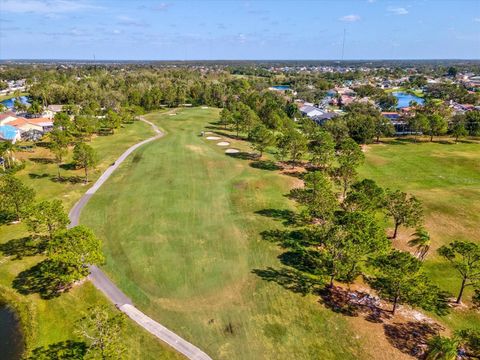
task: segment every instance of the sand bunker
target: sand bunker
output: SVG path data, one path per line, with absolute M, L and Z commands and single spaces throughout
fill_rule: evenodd
M 204 134 L 209 135 L 213 134 L 213 132 L 209 131 L 205 131 Z
M 229 154 L 238 153 L 241 151 L 238 149 L 233 148 L 229 148 L 225 150 L 225 153 Z
M 205 138 L 208 140 L 219 140 L 222 138 L 215 136 L 209 136 Z
M 174 116 L 178 114 L 175 113 L 174 113 L 167 114 L 170 116 Z
M 203 106 L 200 108 L 204 109 L 208 109 L 208 106 Z
M 218 142 L 217 145 L 220 146 L 226 146 L 230 145 L 230 143 L 225 141 L 221 141 L 223 142 Z

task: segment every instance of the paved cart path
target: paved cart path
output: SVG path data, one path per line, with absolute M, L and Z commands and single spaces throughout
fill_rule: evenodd
M 178 351 L 190 359 L 195 360 L 212 360 L 208 355 L 195 346 L 152 319 L 135 307 L 132 302 L 108 277 L 101 269 L 91 265 L 89 279 L 97 289 L 104 293 L 107 298 L 115 304 L 117 308 L 146 330 Z M 70 223 L 70 228 L 79 224 L 80 215 L 82 210 L 92 196 L 105 182 L 111 175 L 130 154 L 142 145 L 161 138 L 164 134 L 156 125 L 140 116 L 140 120 L 150 125 L 155 132 L 156 135 L 132 146 L 125 151 L 98 179 L 95 183 L 82 197 L 74 206 L 69 213 Z

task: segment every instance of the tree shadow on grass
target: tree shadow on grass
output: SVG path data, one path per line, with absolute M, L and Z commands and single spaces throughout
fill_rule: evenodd
M 31 356 L 26 359 L 28 360 L 77 360 L 84 359 L 87 352 L 87 344 L 83 342 L 68 340 L 66 341 L 54 343 L 47 346 L 35 348 L 32 352 Z
M 424 357 L 425 351 L 427 348 L 429 339 L 438 334 L 442 327 L 437 324 L 432 324 L 424 322 L 416 322 L 411 321 L 404 323 L 384 324 L 384 330 L 385 334 L 390 344 L 404 353 L 420 359 Z
M 219 136 L 227 138 L 233 140 L 245 140 L 247 139 L 241 136 L 242 135 L 236 136 L 235 134 L 231 134 L 221 130 L 217 129 L 213 131 L 213 133 Z
M 76 168 L 76 164 L 72 162 L 68 163 L 62 164 L 60 166 L 61 169 L 68 170 L 75 170 Z
M 55 160 L 50 158 L 38 157 L 31 157 L 33 158 L 29 158 L 29 160 L 35 163 L 46 164 L 50 164 L 55 163 Z
M 46 178 L 50 176 L 50 174 L 46 173 L 41 174 L 29 173 L 28 176 L 32 179 L 37 179 Z
M 46 241 L 43 239 L 34 239 L 31 237 L 22 237 L 24 238 L 14 239 L 0 245 L 0 251 L 6 256 L 14 256 L 16 261 L 24 257 L 29 256 L 34 256 L 40 254 L 44 252 L 46 248 Z
M 236 153 L 227 153 L 226 155 L 230 156 L 231 157 L 240 159 L 245 160 L 255 160 L 257 159 L 259 155 L 254 153 L 244 152 L 240 152 Z
M 311 239 L 308 233 L 304 229 L 284 230 L 276 229 L 271 230 L 267 230 L 260 233 L 262 239 L 270 242 L 279 244 L 282 247 L 286 249 L 299 249 L 311 245 Z
M 418 139 L 416 140 L 412 138 L 393 138 L 391 139 L 386 139 L 382 142 L 385 144 L 388 145 L 398 145 L 417 144 L 421 144 L 424 142 Z
M 280 285 L 286 289 L 296 293 L 300 293 L 304 296 L 315 291 L 318 287 L 322 285 L 318 280 L 309 277 L 294 269 L 283 268 L 279 269 L 275 269 L 271 267 L 264 269 L 253 269 L 252 272 L 264 280 L 270 282 L 274 282 Z
M 379 299 L 365 292 L 359 291 L 351 291 L 338 286 L 334 286 L 332 287 L 326 287 L 320 290 L 318 294 L 320 295 L 320 302 L 328 308 L 335 312 L 348 316 L 356 317 L 361 315 L 368 321 L 376 323 L 381 323 L 391 318 L 391 313 L 380 308 L 379 305 Z
M 313 274 L 317 273 L 317 269 L 319 264 L 319 253 L 315 251 L 311 250 L 300 249 L 294 249 L 285 252 L 279 255 L 278 257 L 282 264 L 286 265 L 302 272 Z
M 59 269 L 57 264 L 49 260 L 44 260 L 31 268 L 23 271 L 17 275 L 17 276 L 13 281 L 12 285 L 20 294 L 25 295 L 36 293 L 38 293 L 42 299 L 51 299 L 59 296 L 61 291 L 65 289 L 63 284 L 58 278 Z
M 282 170 L 282 175 L 284 175 L 296 178 L 302 180 L 303 180 L 307 172 L 295 170 L 285 170 L 285 168 L 283 172 Z
M 59 179 L 58 176 L 52 176 L 50 180 L 53 182 L 58 183 L 69 183 L 74 184 L 83 183 L 85 179 L 84 177 L 78 176 L 61 176 Z
M 260 160 L 250 163 L 249 165 L 253 168 L 271 171 L 274 171 L 283 169 L 283 168 L 277 165 L 274 161 L 268 160 Z
M 286 209 L 281 209 L 267 208 L 269 209 L 265 209 L 259 210 L 255 212 L 256 214 L 271 218 L 277 220 L 281 221 L 285 225 L 292 225 L 296 224 L 297 220 L 296 222 L 297 215 L 294 211 Z

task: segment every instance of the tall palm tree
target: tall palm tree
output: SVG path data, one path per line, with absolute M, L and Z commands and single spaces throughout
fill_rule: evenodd
M 408 242 L 408 246 L 416 247 L 416 251 L 415 254 L 417 258 L 423 261 L 425 258 L 430 248 L 431 243 L 431 239 L 429 233 L 423 228 L 417 228 L 415 233 L 411 235 L 415 237 Z
M 17 148 L 12 142 L 8 141 L 2 141 L 4 142 L 0 142 L 0 155 L 3 159 L 3 169 L 10 168 L 12 167 L 15 161 L 14 155 L 13 155 Z
M 458 339 L 439 336 L 434 336 L 429 342 L 429 347 L 427 355 L 425 360 L 453 360 L 457 359 L 459 342 Z

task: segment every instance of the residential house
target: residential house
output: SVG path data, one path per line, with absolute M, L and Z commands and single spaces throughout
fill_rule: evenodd
M 311 119 L 320 125 L 324 124 L 325 122 L 334 118 L 338 116 L 338 114 L 334 112 L 324 112 L 323 114 L 314 116 Z
M 318 116 L 323 114 L 324 112 L 320 109 L 314 106 L 310 105 L 304 105 L 299 109 L 302 115 L 306 116 L 310 118 L 313 118 L 314 116 Z
M 42 117 L 47 117 L 45 118 L 53 119 L 56 113 L 62 112 L 63 108 L 63 105 L 59 104 L 55 104 L 53 105 L 48 105 L 47 107 L 42 114 Z
M 12 111 L 6 111 L 8 112 L 1 113 L 0 116 L 0 126 L 3 125 L 7 124 L 7 123 L 16 119 L 17 119 L 16 113 Z
M 395 112 L 382 112 L 382 114 L 385 118 L 389 119 L 392 125 L 394 126 L 396 135 L 400 135 L 409 134 L 408 124 L 403 117 L 399 113 Z
M 23 132 L 31 130 L 36 130 L 40 132 L 45 133 L 53 130 L 53 120 L 46 118 L 29 118 L 31 119 L 23 118 L 16 118 L 15 120 L 8 122 L 8 125 L 12 126 Z

